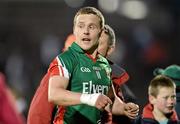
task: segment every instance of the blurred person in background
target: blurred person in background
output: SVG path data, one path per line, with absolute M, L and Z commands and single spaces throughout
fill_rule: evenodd
M 176 87 L 174 82 L 168 77 L 164 75 L 156 75 L 151 81 L 148 88 L 149 102 L 143 109 L 143 112 L 141 116 L 140 116 L 136 119 L 134 124 L 180 124 L 179 120 L 178 119 L 177 114 L 175 110 L 176 98 Z
M 68 49 L 76 39 L 74 35 L 73 34 L 69 34 L 64 44 L 64 47 L 62 51 L 64 51 L 68 50 Z
M 49 124 L 53 123 L 53 119 L 56 112 L 56 105 L 48 101 L 48 93 L 49 77 L 49 73 L 47 72 L 43 77 L 34 95 L 30 105 L 27 120 L 28 124 Z M 75 38 L 73 34 L 70 34 L 67 38 L 64 45 L 63 52 L 67 50 L 70 45 L 75 41 Z
M 6 84 L 5 74 L 4 76 L 4 74 L 0 72 L 0 124 L 25 124 L 25 119 L 21 113 L 19 112 L 16 104 L 16 100 L 14 95 L 10 89 Z
M 175 109 L 177 113 L 179 118 L 180 118 L 180 66 L 178 65 L 177 65 L 173 64 L 175 65 L 170 65 L 168 66 L 164 69 L 160 68 L 156 68 L 153 73 L 155 76 L 161 74 L 166 76 L 170 78 L 175 82 L 176 86 L 176 101 L 177 101 Z
M 134 99 L 131 102 L 136 99 L 134 95 L 130 95 L 133 93 L 129 90 L 130 91 L 126 91 L 126 94 L 123 94 L 122 90 L 126 90 L 127 89 L 123 89 L 123 85 L 126 85 L 123 83 L 125 83 L 129 80 L 129 76 L 127 72 L 122 68 L 108 59 L 108 61 L 112 69 L 112 74 L 111 76 L 115 90 L 116 94 L 119 98 L 124 101 L 124 96 L 129 97 L 128 99 Z M 108 25 L 105 25 L 100 37 L 99 40 L 98 52 L 103 56 L 107 58 L 109 58 L 111 56 L 115 49 L 116 39 L 114 30 Z M 131 123 L 131 119 L 130 119 L 126 116 L 117 116 L 113 115 L 112 122 L 114 124 L 122 123 L 126 124 Z M 109 92 L 110 98 L 112 98 L 113 92 Z M 111 114 L 108 115 L 112 116 Z M 127 102 L 129 102 L 128 100 Z M 105 112 L 104 114 L 106 114 Z

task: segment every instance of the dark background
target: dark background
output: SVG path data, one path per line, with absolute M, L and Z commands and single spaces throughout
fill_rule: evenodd
M 46 0 L 0 0 L 0 70 L 5 73 L 7 79 L 7 83 L 17 97 L 18 108 L 26 118 L 30 102 L 39 83 L 42 77 L 46 72 L 49 64 L 56 55 L 61 52 L 64 42 L 69 34 L 72 33 L 73 17 L 78 9 L 84 6 L 94 6 L 101 10 L 105 17 L 106 23 L 110 25 L 115 31 L 117 38 L 117 48 L 111 59 L 125 69 L 126 69 L 130 76 L 130 79 L 127 83 L 129 87 L 133 92 L 137 98 L 137 103 L 141 106 L 141 110 L 147 101 L 147 87 L 153 76 L 153 70 L 158 67 L 163 68 L 174 63 L 180 65 L 180 36 L 180 0 L 149 0 L 133 1 L 139 2 L 138 7 L 136 3 L 131 4 L 127 4 L 128 0 L 110 0 L 110 2 L 106 4 L 109 0 L 104 0 L 101 6 L 102 0 L 97 1 L 95 0 Z M 67 5 L 72 1 L 72 5 Z M 130 5 L 129 9 L 126 5 Z

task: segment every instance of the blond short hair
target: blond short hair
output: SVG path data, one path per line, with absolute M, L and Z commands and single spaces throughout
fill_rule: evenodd
M 166 76 L 162 75 L 159 75 L 157 76 L 152 79 L 148 88 L 148 94 L 153 96 L 156 97 L 157 97 L 158 93 L 159 93 L 159 89 L 163 87 L 171 88 L 175 89 L 176 87 L 174 82 L 173 81 L 173 80 Z
M 98 18 L 99 16 L 100 22 L 100 28 L 104 28 L 105 20 L 103 14 L 97 9 L 93 7 L 84 7 L 80 9 L 76 14 L 74 18 L 74 26 L 76 22 L 78 16 L 84 14 L 92 14 L 97 16 Z

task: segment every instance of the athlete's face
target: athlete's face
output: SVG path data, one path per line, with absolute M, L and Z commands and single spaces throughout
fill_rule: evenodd
M 105 34 L 105 30 L 104 32 L 103 30 L 99 39 L 99 42 L 98 51 L 102 56 L 107 57 L 111 55 L 115 48 L 114 44 L 110 45 L 109 42 L 110 38 L 109 40 L 109 36 L 106 32 Z
M 99 37 L 99 42 L 98 51 L 102 56 L 106 57 L 109 49 L 109 38 L 108 34 L 107 34 L 103 31 L 101 34 L 100 39 Z
M 98 44 L 99 37 L 101 32 L 100 23 L 100 18 L 99 20 L 98 16 L 91 14 L 82 14 L 77 17 L 76 22 L 74 25 L 74 34 L 76 38 L 76 42 L 83 50 L 87 51 L 92 49 L 93 48 L 97 48 Z
M 175 89 L 166 87 L 161 87 L 160 89 L 159 87 L 159 92 L 157 96 L 158 97 L 153 97 L 152 102 L 154 107 L 154 111 L 157 111 L 163 114 L 167 114 L 172 113 L 172 112 L 174 109 L 176 102 L 176 96 Z

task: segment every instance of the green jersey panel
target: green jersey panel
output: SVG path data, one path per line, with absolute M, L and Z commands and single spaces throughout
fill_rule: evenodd
M 70 76 L 69 77 L 69 81 L 68 90 L 75 92 L 86 93 L 88 94 L 97 93 L 107 94 L 109 88 L 111 83 L 110 76 L 111 70 L 107 60 L 103 57 L 99 55 L 98 56 L 96 61 L 94 61 L 86 55 L 80 47 L 75 43 L 73 43 L 69 50 L 59 55 L 58 57 L 62 65 L 67 69 Z M 94 107 L 93 107 L 81 104 L 83 105 L 70 106 L 66 107 L 66 110 L 64 118 L 65 124 L 94 124 L 100 123 L 100 117 L 101 115 L 99 110 Z

